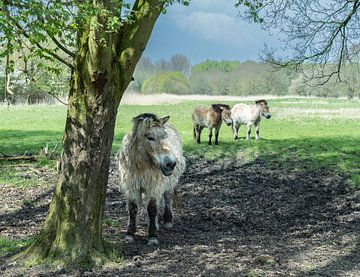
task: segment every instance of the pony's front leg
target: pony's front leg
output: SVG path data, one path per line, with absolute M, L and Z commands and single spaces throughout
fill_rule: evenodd
M 208 127 L 209 135 L 209 139 L 208 144 L 210 145 L 213 143 L 211 142 L 212 136 L 212 127 Z
M 246 140 L 250 140 L 251 130 L 252 125 L 248 124 L 250 125 L 247 125 L 247 133 Z
M 151 246 L 154 245 L 158 245 L 159 243 L 157 237 L 157 212 L 158 214 L 157 207 L 157 203 L 155 198 L 151 198 L 148 204 L 147 211 L 148 211 L 149 221 L 149 237 L 147 245 Z
M 256 127 L 255 132 L 256 130 L 256 140 L 260 140 L 259 128 L 259 124 L 257 124 Z
M 167 229 L 171 229 L 173 225 L 173 215 L 172 210 L 173 192 L 169 191 L 165 191 L 164 194 L 164 201 L 165 203 L 163 219 L 164 217 L 164 228 Z
M 215 144 L 218 145 L 218 140 L 219 132 L 221 125 L 220 123 L 215 129 Z
M 132 200 L 128 200 L 128 208 L 129 220 L 128 224 L 127 233 L 125 236 L 124 240 L 126 243 L 133 242 L 134 240 L 134 236 L 136 232 L 136 225 L 137 219 L 138 205 L 136 201 Z
M 236 122 L 233 122 L 232 129 L 233 127 L 233 136 L 234 140 L 237 140 L 238 138 L 238 131 L 240 126 L 241 125 Z

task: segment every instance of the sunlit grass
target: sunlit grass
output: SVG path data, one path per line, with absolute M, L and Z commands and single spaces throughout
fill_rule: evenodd
M 0 236 L 0 255 L 2 255 L 16 252 L 17 251 L 24 247 L 28 246 L 31 243 L 31 239 L 25 240 L 11 240 L 6 238 L 2 236 Z
M 350 183 L 360 186 L 360 154 L 360 121 L 349 115 L 342 117 L 335 116 L 344 111 L 360 110 L 360 102 L 341 99 L 287 99 L 269 100 L 270 110 L 274 110 L 271 120 L 262 119 L 260 131 L 263 140 L 257 142 L 253 140 L 254 130 L 251 141 L 245 141 L 245 128 L 241 127 L 239 132 L 240 138 L 237 142 L 232 139 L 231 128 L 223 125 L 221 129 L 219 140 L 220 146 L 207 146 L 207 131 L 203 130 L 202 145 L 194 144 L 191 116 L 192 110 L 199 105 L 209 105 L 210 101 L 192 101 L 170 104 L 146 106 L 134 105 L 124 105 L 120 106 L 117 119 L 113 149 L 114 154 L 118 149 L 125 133 L 131 130 L 131 119 L 140 113 L 152 112 L 160 116 L 170 115 L 170 122 L 178 128 L 183 140 L 185 154 L 205 157 L 207 159 L 220 159 L 235 157 L 248 161 L 259 159 L 263 159 L 270 163 L 285 162 L 296 162 L 300 167 L 303 162 L 310 163 L 315 167 L 322 166 L 330 167 L 344 174 L 348 174 Z M 21 154 L 25 152 L 38 154 L 48 143 L 50 150 L 57 144 L 61 145 L 66 114 L 66 108 L 62 106 L 15 106 L 8 110 L 4 107 L 0 107 L 0 114 L 2 121 L 0 128 L 0 152 L 8 154 Z M 9 163 L 2 162 L 0 166 L 7 169 L 0 169 L 0 185 L 7 183 L 13 184 L 23 182 L 28 185 L 27 181 L 19 180 L 15 173 L 8 167 Z M 311 109 L 320 112 L 308 115 L 305 111 Z M 235 102 L 220 101 L 229 104 L 235 104 Z M 321 117 L 325 113 L 327 118 Z M 37 166 L 44 166 L 39 162 Z M 244 101 L 248 104 L 253 101 Z M 61 151 L 61 146 L 56 151 Z M 46 160 L 41 162 L 46 164 Z

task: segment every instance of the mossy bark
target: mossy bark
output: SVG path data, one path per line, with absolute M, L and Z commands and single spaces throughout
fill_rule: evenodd
M 102 234 L 102 223 L 104 211 L 110 159 L 116 116 L 121 97 L 131 79 L 135 66 L 143 51 L 160 10 L 158 6 L 153 9 L 145 8 L 140 16 L 127 25 L 123 26 L 120 33 L 106 32 L 102 29 L 106 19 L 96 16 L 89 19 L 88 25 L 78 33 L 78 49 L 71 78 L 71 86 L 69 94 L 67 115 L 63 143 L 63 150 L 60 161 L 58 181 L 43 228 L 30 247 L 17 256 L 21 259 L 33 260 L 36 264 L 48 258 L 52 261 L 71 267 L 87 267 L 103 263 L 106 258 L 106 251 L 103 245 Z M 149 1 L 136 1 L 134 8 L 143 9 L 142 5 Z

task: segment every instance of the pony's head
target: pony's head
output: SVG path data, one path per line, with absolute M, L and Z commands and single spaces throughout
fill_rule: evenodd
M 267 119 L 270 119 L 271 115 L 271 113 L 270 113 L 268 104 L 266 100 L 258 100 L 254 102 L 260 107 L 260 111 L 261 115 Z
M 221 119 L 226 125 L 230 126 L 232 123 L 231 111 L 231 107 L 229 105 L 223 104 L 213 104 L 212 106 L 213 110 L 221 114 Z
M 133 135 L 136 139 L 138 145 L 141 150 L 138 154 L 144 156 L 143 158 L 154 165 L 156 167 L 161 170 L 162 174 L 166 176 L 170 176 L 173 172 L 176 165 L 176 160 L 166 140 L 167 134 L 164 126 L 169 119 L 169 116 L 158 118 L 155 114 L 149 113 L 145 113 L 137 116 L 133 118 L 134 127 L 133 128 Z

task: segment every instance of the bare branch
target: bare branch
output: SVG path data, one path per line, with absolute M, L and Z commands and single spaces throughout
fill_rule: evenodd
M 67 103 L 62 100 L 57 96 L 51 92 L 49 91 L 46 92 L 46 93 L 51 96 L 54 97 L 57 101 L 66 106 L 69 104 Z
M 359 16 L 360 0 L 336 1 L 334 0 L 330 3 L 319 0 L 284 0 L 278 1 L 268 0 L 264 0 L 261 10 L 264 18 L 264 26 L 266 29 L 277 28 L 278 32 L 286 36 L 282 40 L 285 44 L 285 50 L 292 50 L 292 55 L 284 58 L 275 58 L 274 51 L 270 52 L 265 48 L 262 59 L 272 64 L 276 68 L 290 67 L 296 70 L 302 71 L 306 68 L 308 78 L 314 79 L 317 84 L 322 84 L 321 78 L 326 82 L 336 75 L 341 82 L 341 72 L 346 63 L 357 57 L 359 52 L 355 45 L 360 45 L 360 23 Z

